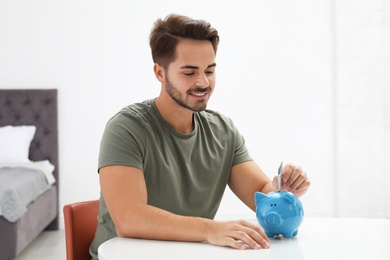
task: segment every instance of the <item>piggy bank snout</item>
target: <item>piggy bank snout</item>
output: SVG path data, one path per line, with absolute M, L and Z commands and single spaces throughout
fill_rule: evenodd
M 281 226 L 283 221 L 281 216 L 276 212 L 270 212 L 266 214 L 265 219 L 266 224 L 270 226 L 271 227 L 277 227 Z

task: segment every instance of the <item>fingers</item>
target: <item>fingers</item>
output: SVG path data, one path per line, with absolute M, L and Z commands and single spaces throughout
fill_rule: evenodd
M 298 196 L 300 196 L 304 194 L 308 189 L 310 185 L 310 181 L 308 180 L 306 172 L 302 171 L 302 167 L 296 166 L 292 164 L 287 164 L 284 169 L 283 174 L 283 183 L 288 191 L 292 192 L 293 193 Z
M 268 238 L 260 227 L 260 226 L 244 221 L 232 221 L 230 222 L 217 222 L 218 230 L 212 233 L 214 237 L 207 241 L 211 244 L 223 246 L 228 246 L 237 249 L 242 249 L 253 248 L 251 249 L 270 248 L 270 243 Z
M 269 239 L 266 235 L 263 230 L 260 226 L 245 221 L 241 221 L 240 223 L 243 227 L 243 232 L 240 234 L 244 236 L 243 237 L 239 239 L 241 240 L 249 246 L 254 249 L 260 249 L 260 247 L 265 248 L 269 248 L 270 246 L 269 242 L 270 243 Z

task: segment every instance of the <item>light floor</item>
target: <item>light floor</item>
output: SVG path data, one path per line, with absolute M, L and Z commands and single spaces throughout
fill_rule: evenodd
M 40 235 L 25 249 L 14 259 L 16 260 L 66 260 L 65 237 L 65 233 L 63 229 L 54 231 L 45 231 Z

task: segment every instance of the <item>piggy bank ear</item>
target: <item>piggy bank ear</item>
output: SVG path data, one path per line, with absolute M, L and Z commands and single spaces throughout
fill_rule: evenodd
M 285 200 L 294 206 L 296 203 L 296 199 L 295 195 L 286 192 L 281 194 L 281 198 Z
M 254 196 L 255 204 L 258 205 L 262 199 L 266 198 L 267 196 L 264 194 L 260 192 L 255 192 Z

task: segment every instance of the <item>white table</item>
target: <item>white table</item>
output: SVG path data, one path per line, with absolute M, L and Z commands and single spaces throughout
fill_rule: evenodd
M 282 260 L 322 259 L 331 260 L 340 259 L 351 260 L 361 259 L 390 260 L 390 219 L 354 219 L 332 218 L 310 218 L 306 217 L 299 230 L 297 237 L 290 239 L 271 239 L 271 248 L 258 250 L 237 250 L 225 247 L 212 246 L 206 243 L 179 242 L 121 238 L 117 237 L 107 241 L 100 246 L 98 252 L 99 260 L 146 259 L 184 259 L 188 260 L 197 259 L 249 260 L 273 259 Z M 252 222 L 258 223 L 254 219 Z

